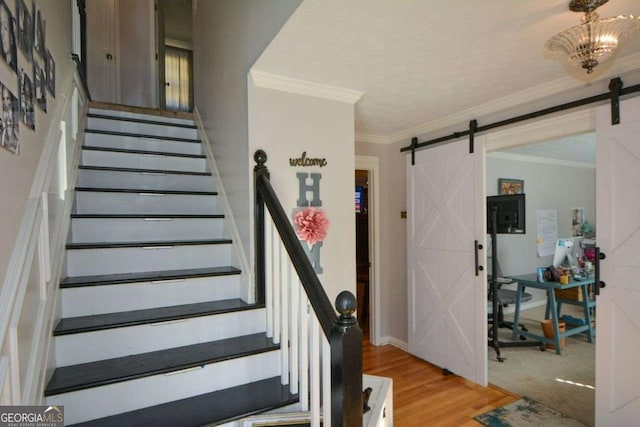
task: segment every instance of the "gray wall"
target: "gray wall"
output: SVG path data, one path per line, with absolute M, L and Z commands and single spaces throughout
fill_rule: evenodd
M 192 31 L 192 4 L 191 0 L 160 0 L 160 4 L 164 14 L 164 21 L 165 39 L 177 40 L 183 42 L 188 45 L 191 45 L 193 40 Z
M 61 83 L 76 68 L 70 59 L 71 47 L 71 21 L 70 2 L 66 0 L 49 0 L 38 2 L 37 6 L 42 12 L 46 20 L 46 47 L 50 50 L 56 64 L 56 98 L 47 93 L 47 114 L 35 106 L 35 132 L 21 123 L 19 131 L 20 145 L 20 155 L 15 155 L 0 147 L 0 200 L 2 200 L 0 235 L 0 285 L 2 286 L 10 256 L 14 248 L 18 232 L 46 135 L 51 124 L 51 120 L 57 104 L 64 101 L 59 92 Z M 9 88 L 17 98 L 18 76 L 11 71 L 4 61 L 0 60 L 0 81 Z M 22 54 L 18 52 L 18 72 L 23 68 L 32 76 L 32 64 L 26 62 Z M 15 2 L 9 0 L 7 4 L 15 17 Z M 32 11 L 32 0 L 26 0 L 27 8 Z
M 245 252 L 250 249 L 250 190 L 251 186 L 249 160 L 248 127 L 247 72 L 302 0 L 281 0 L 275 1 L 253 0 L 219 0 L 215 1 L 199 1 L 193 15 L 194 77 L 195 106 L 200 114 L 217 162 L 224 187 L 239 230 Z
M 538 257 L 536 245 L 536 210 L 556 209 L 558 220 L 558 238 L 571 237 L 571 207 L 584 207 L 585 217 L 591 224 L 595 224 L 595 168 L 587 168 L 494 158 L 489 154 L 486 160 L 486 182 L 487 196 L 498 194 L 498 178 L 524 179 L 526 199 L 526 235 L 498 235 L 498 258 L 505 275 L 516 275 L 534 273 L 537 267 L 550 266 L 553 260 L 553 256 Z
M 378 261 L 380 269 L 380 294 L 381 300 L 380 329 L 379 334 L 383 339 L 390 338 L 404 342 L 408 340 L 407 323 L 408 319 L 407 304 L 407 272 L 406 251 L 407 243 L 406 219 L 401 219 L 401 211 L 406 211 L 406 155 L 400 153 L 400 149 L 407 143 L 398 143 L 386 145 L 356 142 L 356 155 L 364 155 L 378 157 L 380 173 L 379 180 L 379 207 L 378 218 L 380 222 L 380 235 L 377 242 L 380 247 L 380 257 Z

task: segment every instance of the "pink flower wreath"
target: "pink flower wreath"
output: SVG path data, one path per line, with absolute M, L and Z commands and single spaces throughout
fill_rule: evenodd
M 295 214 L 294 222 L 298 228 L 296 232 L 299 238 L 307 242 L 311 246 L 318 242 L 322 241 L 326 238 L 327 229 L 329 225 L 329 220 L 327 219 L 323 210 L 309 207 Z

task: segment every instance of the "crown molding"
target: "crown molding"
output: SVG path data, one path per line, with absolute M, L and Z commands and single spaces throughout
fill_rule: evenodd
M 252 69 L 250 75 L 256 86 L 271 89 L 297 94 L 327 99 L 330 100 L 354 104 L 362 97 L 363 92 L 334 86 L 326 85 L 279 75 L 273 74 Z
M 530 162 L 567 167 L 575 167 L 591 169 L 595 169 L 596 165 L 592 163 L 581 162 L 548 158 L 533 156 L 510 153 L 498 152 L 493 152 L 486 155 L 488 158 L 492 158 L 504 160 Z
M 357 141 L 387 144 L 409 140 L 416 135 L 425 134 L 465 123 L 471 118 L 482 117 L 496 112 L 510 109 L 530 102 L 537 101 L 561 92 L 583 87 L 586 83 L 571 76 L 566 76 L 531 88 L 466 109 L 454 114 L 438 119 L 389 135 L 376 135 L 355 133 Z M 640 70 L 640 53 L 625 56 L 613 62 L 607 72 L 589 84 L 599 83 L 618 75 L 634 71 Z

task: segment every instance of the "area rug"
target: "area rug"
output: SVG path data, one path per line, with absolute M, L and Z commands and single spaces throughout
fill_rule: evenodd
M 485 426 L 492 427 L 516 427 L 525 426 L 583 427 L 586 425 L 581 422 L 576 420 L 524 396 L 520 399 L 506 406 L 492 410 L 476 417 L 474 419 Z

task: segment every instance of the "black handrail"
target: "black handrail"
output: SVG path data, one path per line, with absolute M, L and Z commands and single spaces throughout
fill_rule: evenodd
M 256 299 L 263 304 L 265 300 L 266 265 L 265 254 L 265 205 L 268 210 L 295 269 L 312 307 L 331 348 L 331 387 L 332 425 L 348 427 L 362 425 L 362 334 L 353 315 L 356 307 L 356 299 L 349 291 L 342 291 L 336 299 L 336 308 L 341 316 L 337 316 L 324 290 L 270 182 L 269 172 L 266 166 L 267 156 L 263 150 L 259 150 L 253 155 L 256 162 L 254 169 L 255 203 L 254 209 L 255 219 L 255 257 Z

